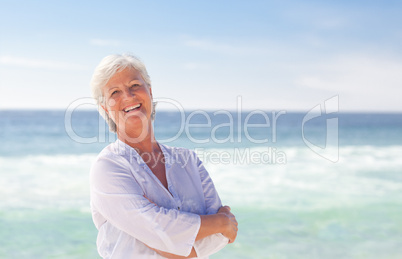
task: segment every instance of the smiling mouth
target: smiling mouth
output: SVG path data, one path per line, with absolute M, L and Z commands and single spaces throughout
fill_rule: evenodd
M 141 107 L 141 104 L 136 104 L 138 105 L 133 105 L 126 108 L 124 110 L 125 113 L 128 113 L 132 111 L 137 110 Z

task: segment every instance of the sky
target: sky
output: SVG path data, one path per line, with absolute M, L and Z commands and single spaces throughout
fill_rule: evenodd
M 160 109 L 175 109 L 177 104 L 187 110 L 202 109 L 212 110 L 259 109 L 266 110 L 307 111 L 337 95 L 339 102 L 339 111 L 386 112 L 402 112 L 402 1 L 236 1 L 232 0 L 172 1 L 39 1 L 0 0 L 0 109 L 58 109 L 94 107 L 90 94 L 89 83 L 94 69 L 105 55 L 130 52 L 143 60 L 151 77 L 154 99 L 160 100 Z

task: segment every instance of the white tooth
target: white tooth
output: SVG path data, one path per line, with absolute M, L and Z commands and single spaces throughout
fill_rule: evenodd
M 140 104 L 133 106 L 132 106 L 126 109 L 125 108 L 125 112 L 128 112 L 129 111 L 137 108 L 141 106 L 140 105 Z

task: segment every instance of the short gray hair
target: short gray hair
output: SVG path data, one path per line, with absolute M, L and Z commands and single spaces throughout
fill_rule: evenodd
M 138 71 L 142 77 L 149 87 L 151 87 L 151 81 L 147 71 L 144 63 L 138 58 L 133 55 L 129 54 L 116 54 L 104 57 L 96 68 L 93 74 L 90 84 L 93 98 L 96 100 L 98 107 L 99 112 L 109 125 L 109 130 L 112 132 L 116 132 L 116 125 L 103 108 L 100 107 L 101 103 L 103 106 L 105 103 L 105 98 L 102 89 L 115 74 L 127 68 L 132 68 Z M 156 103 L 153 102 L 151 119 L 153 120 L 155 116 L 155 107 Z

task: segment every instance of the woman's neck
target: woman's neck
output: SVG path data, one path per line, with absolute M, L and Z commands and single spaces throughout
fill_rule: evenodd
M 139 138 L 140 137 L 134 137 L 130 136 L 127 134 L 117 134 L 119 139 L 120 140 L 133 148 L 141 155 L 145 153 L 152 153 L 159 150 L 159 146 L 154 136 L 153 131 L 151 128 L 150 132 L 143 137 Z

